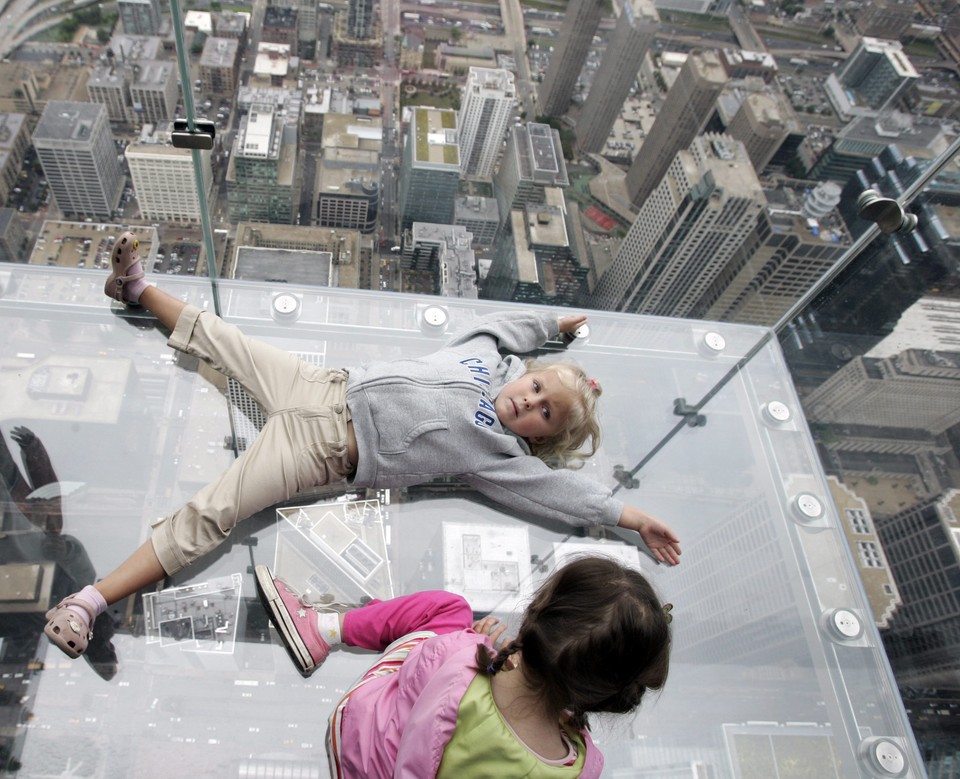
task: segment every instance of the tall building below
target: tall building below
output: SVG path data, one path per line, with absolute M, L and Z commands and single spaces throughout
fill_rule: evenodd
M 715 50 L 691 51 L 672 86 L 626 177 L 627 191 L 633 204 L 639 208 L 658 185 L 678 152 L 689 147 L 697 135 L 702 132 L 713 112 L 716 100 L 727 81 L 727 74 Z
M 946 684 L 955 690 L 960 671 L 960 555 L 957 540 L 960 535 L 960 491 L 952 488 L 942 495 L 889 516 L 875 518 L 876 528 L 904 601 L 894 616 L 890 628 L 883 634 L 884 646 L 901 687 L 936 688 Z
M 168 222 L 184 224 L 199 224 L 201 219 L 199 195 L 191 150 L 173 148 L 168 126 L 151 131 L 145 127 L 138 141 L 128 145 L 125 154 L 141 214 L 144 219 L 156 222 Z M 205 196 L 209 198 L 212 186 L 211 151 L 200 151 L 201 173 Z
M 749 78 L 758 78 L 768 85 L 773 83 L 778 72 L 778 67 L 775 58 L 767 52 L 761 52 L 730 48 L 720 49 L 720 58 L 730 79 L 741 80 Z
M 571 0 L 566 9 L 560 31 L 543 80 L 538 89 L 538 110 L 541 115 L 562 117 L 567 111 L 579 77 L 586 60 L 603 11 L 603 0 Z
M 939 123 L 922 122 L 898 112 L 888 112 L 878 118 L 865 116 L 849 122 L 832 140 L 828 140 L 822 148 L 811 147 L 808 139 L 800 148 L 801 156 L 809 172 L 807 178 L 845 183 L 860 170 L 867 167 L 875 157 L 881 154 L 892 144 L 896 144 L 905 156 L 930 159 L 943 151 L 948 143 L 943 126 Z
M 680 151 L 658 186 L 645 201 L 612 263 L 601 276 L 593 297 L 594 308 L 677 317 L 699 316 L 714 293 L 718 280 L 724 277 L 750 234 L 765 206 L 763 191 L 741 143 L 722 135 L 705 135 L 697 138 L 688 150 Z
M 501 233 L 490 270 L 483 284 L 481 298 L 544 305 L 575 306 L 581 304 L 586 290 L 586 281 L 589 270 L 582 236 L 575 235 L 580 228 L 578 210 L 568 210 L 562 190 L 554 188 L 548 192 L 548 203 L 527 205 L 523 210 L 513 210 L 510 215 L 511 229 Z
M 224 96 L 232 98 L 238 85 L 240 58 L 240 41 L 233 38 L 218 38 L 210 37 L 205 40 L 199 63 L 198 72 L 203 94 Z
M 454 224 L 464 227 L 473 237 L 472 248 L 487 247 L 492 247 L 496 238 L 500 225 L 500 217 L 497 202 L 494 198 L 475 196 L 457 196 L 455 207 Z
M 903 50 L 902 44 L 898 41 L 864 37 L 839 69 L 827 78 L 825 92 L 832 105 L 842 119 L 847 121 L 858 116 L 874 116 L 900 97 L 909 85 L 919 78 L 919 74 Z
M 13 190 L 18 186 L 20 173 L 24 158 L 30 146 L 30 139 L 26 114 L 20 113 L 0 113 L 0 202 L 5 204 Z
M 233 222 L 255 221 L 290 224 L 299 205 L 299 184 L 297 126 L 268 106 L 254 106 L 242 120 L 235 140 L 226 175 L 227 192 L 230 217 Z
M 297 53 L 299 45 L 298 16 L 298 9 L 293 7 L 268 6 L 265 10 L 261 30 L 260 43 L 275 43 L 288 45 L 291 51 Z
M 487 178 L 491 176 L 512 116 L 517 96 L 513 73 L 508 70 L 471 67 L 464 87 L 458 119 L 461 171 L 461 175 Z
M 726 129 L 726 133 L 744 144 L 751 162 L 758 173 L 762 172 L 774 157 L 790 133 L 790 117 L 788 107 L 778 94 L 752 93 L 745 97 L 738 112 L 734 116 Z
M 915 6 L 902 0 L 874 0 L 863 5 L 855 12 L 853 20 L 857 30 L 861 35 L 866 36 L 896 40 L 907 33 L 913 23 L 916 10 Z
M 921 349 L 906 349 L 895 356 L 883 358 L 855 357 L 803 400 L 809 419 L 816 422 L 844 424 L 879 425 L 902 428 L 918 428 L 938 435 L 960 421 L 960 351 L 940 352 Z
M 29 244 L 33 243 L 23 228 L 22 224 L 18 218 L 16 209 L 0 207 L 0 262 L 25 262 L 29 253 Z
M 378 287 L 374 278 L 379 279 L 379 263 L 372 263 L 372 241 L 355 230 L 253 223 L 239 223 L 236 230 L 234 255 L 231 259 L 229 277 L 265 280 L 277 278 L 277 266 L 270 268 L 266 262 L 260 262 L 249 252 L 244 255 L 242 249 L 270 249 L 286 251 L 285 264 L 292 262 L 297 264 L 287 281 L 293 281 L 293 276 L 307 279 L 304 283 L 313 284 L 319 282 L 317 270 L 321 265 L 327 271 L 323 278 L 331 286 L 351 289 L 355 288 L 368 289 Z M 330 266 L 316 262 L 319 252 L 329 256 Z
M 160 31 L 160 7 L 159 0 L 117 0 L 117 5 L 124 33 L 131 35 L 157 36 Z
M 558 131 L 545 124 L 537 123 L 527 123 L 520 125 L 514 125 L 509 134 L 501 163 L 494 177 L 494 192 L 497 200 L 501 223 L 508 222 L 510 211 L 524 208 L 528 203 L 544 203 L 546 187 L 568 187 L 569 180 Z
M 66 216 L 106 221 L 112 217 L 117 206 L 124 186 L 124 178 L 117 156 L 106 108 L 101 104 L 49 100 L 34 131 L 32 140 L 49 186 L 60 210 Z
M 644 58 L 653 43 L 660 19 L 652 0 L 623 0 L 614 6 L 619 12 L 619 17 L 589 93 L 578 115 L 576 126 L 577 145 L 584 153 L 598 153 L 602 151 L 612 128 L 635 81 Z
M 376 66 L 382 58 L 383 44 L 382 26 L 379 17 L 371 11 L 370 15 L 360 14 L 353 17 L 357 24 L 351 28 L 351 10 L 355 5 L 351 2 L 349 8 L 338 11 L 334 19 L 333 32 L 334 55 L 339 67 L 362 67 L 371 68 Z M 360 0 L 360 4 L 369 3 L 372 0 Z M 357 31 L 366 33 L 357 37 Z
M 368 39 L 374 36 L 376 16 L 375 12 L 376 4 L 373 0 L 348 0 L 347 15 L 347 31 L 350 37 L 357 39 Z
M 317 165 L 314 215 L 317 226 L 359 230 L 363 233 L 373 233 L 377 226 L 380 171 L 380 155 L 382 144 L 382 124 L 379 118 L 346 114 L 328 113 L 324 116 L 322 156 Z
M 851 246 L 852 239 L 837 208 L 841 192 L 837 185 L 827 182 L 811 187 L 808 181 L 778 180 L 775 186 L 764 187 L 765 206 L 740 248 L 700 301 L 693 315 L 709 320 L 726 321 L 773 326 Z
M 402 231 L 408 230 L 414 222 L 452 225 L 453 221 L 455 201 L 459 185 L 460 169 L 457 124 L 457 114 L 452 110 L 417 107 L 413 109 L 406 136 L 400 179 L 399 204 Z
M 476 259 L 472 247 L 473 237 L 467 229 L 459 225 L 437 224 L 415 222 L 404 238 L 404 248 L 400 263 L 404 268 L 433 274 L 435 279 L 435 293 L 440 296 L 473 299 L 478 298 L 476 278 Z

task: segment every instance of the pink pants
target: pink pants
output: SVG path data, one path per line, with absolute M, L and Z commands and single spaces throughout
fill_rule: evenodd
M 361 608 L 347 612 L 344 616 L 342 638 L 346 645 L 381 651 L 399 638 L 418 631 L 429 631 L 439 635 L 458 631 L 472 626 L 474 620 L 471 608 L 463 597 L 444 591 L 424 591 L 384 601 L 374 600 Z

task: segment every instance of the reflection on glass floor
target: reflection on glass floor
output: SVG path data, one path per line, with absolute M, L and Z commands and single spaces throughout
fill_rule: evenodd
M 256 435 L 256 426 L 239 428 L 236 397 L 219 375 L 170 350 L 153 320 L 102 302 L 102 275 L 16 267 L 0 301 L 0 428 L 10 453 L 3 467 L 0 616 L 3 749 L 23 766 L 21 776 L 237 776 L 283 772 L 325 776 L 324 732 L 331 707 L 371 660 L 361 652 L 338 651 L 307 681 L 294 670 L 254 595 L 252 566 L 274 565 L 297 586 L 350 603 L 435 587 L 464 592 L 478 610 L 506 616 L 568 555 L 589 551 L 616 555 L 641 568 L 673 610 L 673 665 L 666 689 L 629 718 L 597 717 L 593 728 L 611 777 L 923 777 L 923 770 L 886 662 L 877 630 L 779 348 L 764 343 L 740 370 L 730 371 L 766 334 L 759 328 L 593 312 L 589 337 L 571 345 L 566 354 L 603 382 L 603 447 L 584 472 L 615 489 L 615 469 L 628 470 L 655 451 L 620 497 L 672 523 L 684 545 L 683 563 L 674 570 L 660 565 L 614 530 L 584 532 L 522 521 L 453 479 L 391 492 L 322 488 L 242 522 L 226 545 L 154 593 L 118 604 L 108 612 L 119 662 L 112 676 L 64 657 L 40 636 L 48 604 L 110 571 L 149 535 L 151 523 L 170 512 L 231 462 L 239 438 Z M 293 317 L 272 307 L 275 291 L 262 285 L 223 282 L 223 315 L 249 333 L 333 367 L 427 353 L 497 304 L 284 287 L 298 301 Z M 37 495 L 60 506 L 27 502 L 15 427 L 28 427 L 46 448 L 58 488 Z M 168 281 L 165 288 L 199 305 L 209 306 L 209 290 L 199 283 Z M 698 406 L 704 425 L 677 428 L 676 399 Z M 56 289 L 66 288 L 76 300 L 51 304 Z M 544 349 L 549 358 L 565 351 L 557 342 Z

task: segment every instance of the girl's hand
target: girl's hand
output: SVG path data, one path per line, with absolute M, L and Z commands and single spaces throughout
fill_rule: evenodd
M 497 618 L 491 616 L 487 616 L 475 622 L 473 626 L 473 630 L 478 633 L 490 636 L 492 644 L 499 649 L 498 643 L 509 626 L 505 623 L 501 624 Z M 512 642 L 508 641 L 504 645 L 505 647 Z
M 679 564 L 681 552 L 679 540 L 670 527 L 661 521 L 632 506 L 625 506 L 618 522 L 618 526 L 627 529 L 637 531 L 653 555 L 659 562 L 674 565 Z
M 564 316 L 559 318 L 559 333 L 573 333 L 580 327 L 587 322 L 587 316 L 583 314 Z

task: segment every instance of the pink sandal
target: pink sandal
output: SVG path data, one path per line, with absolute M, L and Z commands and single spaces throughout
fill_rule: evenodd
M 77 658 L 86 650 L 88 643 L 93 637 L 93 632 L 90 626 L 97 617 L 90 605 L 72 596 L 68 596 L 46 613 L 45 617 L 48 621 L 43 631 L 52 643 L 73 659 Z M 89 615 L 89 623 L 85 627 L 67 607 L 75 609 L 81 609 Z
M 126 304 L 136 306 L 138 302 L 129 300 L 124 294 L 124 286 L 145 276 L 141 266 L 132 273 L 128 273 L 131 267 L 139 265 L 140 260 L 138 252 L 139 242 L 132 232 L 128 232 L 122 234 L 115 244 L 111 253 L 111 273 L 104 286 L 104 291 L 107 296 Z

